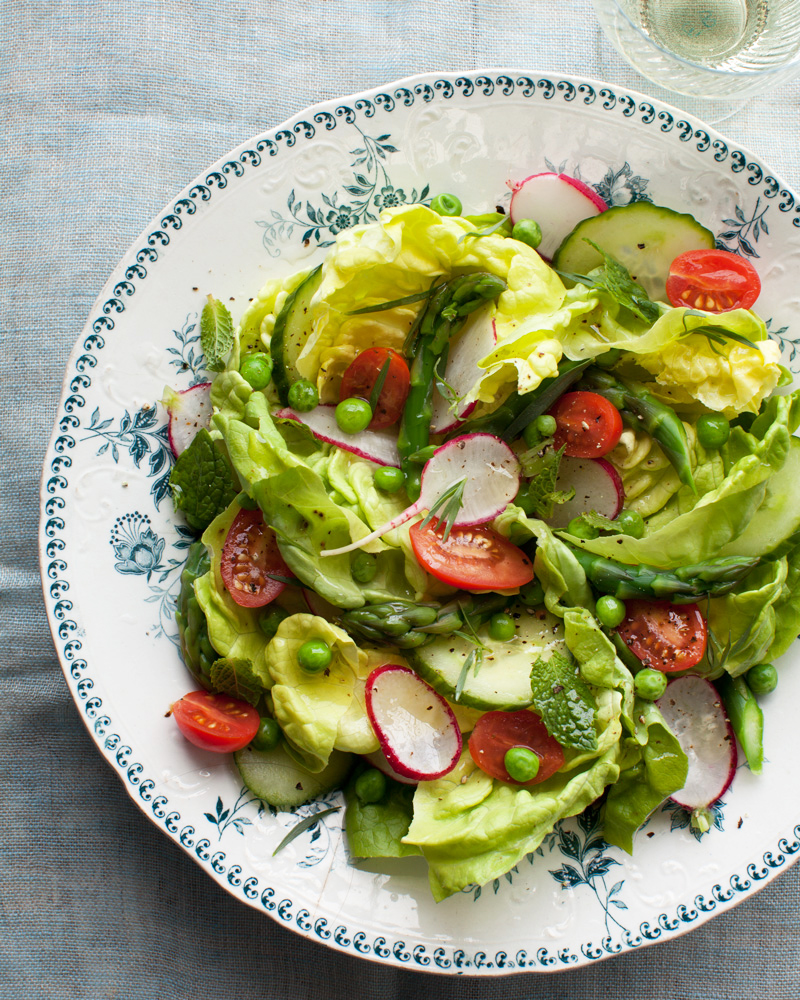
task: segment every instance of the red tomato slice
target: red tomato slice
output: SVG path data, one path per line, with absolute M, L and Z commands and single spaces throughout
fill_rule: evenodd
M 666 284 L 667 295 L 672 306 L 684 306 L 717 313 L 739 308 L 748 309 L 753 306 L 761 290 L 760 278 L 754 267 L 742 256 L 724 250 L 702 249 L 681 254 L 672 262 Z
M 467 590 L 511 590 L 531 582 L 534 574 L 531 561 L 522 550 L 492 529 L 483 525 L 475 527 L 453 527 L 446 541 L 443 540 L 444 528 L 430 525 L 423 530 L 418 522 L 410 528 L 411 543 L 418 561 L 425 570 L 444 583 Z
M 373 429 L 380 429 L 396 423 L 401 417 L 409 390 L 410 378 L 409 369 L 403 357 L 397 352 L 388 348 L 374 347 L 360 353 L 346 370 L 343 376 L 340 393 L 340 400 L 356 397 L 370 400 L 373 389 L 385 363 L 389 361 L 389 367 L 369 427 Z
M 217 752 L 234 752 L 249 744 L 258 731 L 260 720 L 259 712 L 248 703 L 223 694 L 217 694 L 202 689 L 187 694 L 172 706 L 172 714 L 183 736 L 194 745 L 206 750 Z
M 556 419 L 557 427 L 554 437 L 554 446 L 558 449 L 565 445 L 565 455 L 577 458 L 596 458 L 604 456 L 616 446 L 622 433 L 622 421 L 619 411 L 601 395 L 586 391 L 577 391 L 563 394 L 549 412 Z
M 270 578 L 267 574 L 287 576 L 291 574 L 280 553 L 274 533 L 264 522 L 262 513 L 259 509 L 253 510 L 242 509 L 231 524 L 223 549 L 220 568 L 224 584 L 235 602 L 244 607 L 261 607 L 271 602 L 285 588 L 285 583 Z
M 625 601 L 626 617 L 616 630 L 634 655 L 647 667 L 665 672 L 684 670 L 696 665 L 705 653 L 707 641 L 707 624 L 696 604 L 673 604 L 669 602 L 640 600 Z
M 540 717 L 530 711 L 524 709 L 512 712 L 496 711 L 489 712 L 479 718 L 468 741 L 469 751 L 476 765 L 492 777 L 513 784 L 533 785 L 548 780 L 564 763 L 564 755 L 562 747 L 548 732 Z M 533 751 L 540 759 L 539 771 L 532 780 L 524 783 L 515 781 L 509 776 L 504 763 L 505 754 L 513 747 L 525 747 Z

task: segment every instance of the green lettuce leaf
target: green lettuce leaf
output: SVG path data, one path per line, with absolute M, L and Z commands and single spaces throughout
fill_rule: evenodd
M 322 617 L 306 614 L 295 614 L 284 620 L 267 647 L 266 661 L 272 683 L 271 694 L 274 715 L 284 733 L 289 751 L 304 767 L 315 773 L 324 769 L 333 749 L 363 754 L 377 750 L 379 745 L 368 719 L 365 704 L 365 681 L 369 673 L 367 654 L 361 652 L 348 634 Z M 303 670 L 296 659 L 299 648 L 312 637 L 327 642 L 333 654 L 330 665 L 323 672 L 313 674 Z
M 662 801 L 683 787 L 688 773 L 688 759 L 654 703 L 637 699 L 633 710 L 637 721 L 636 734 L 625 741 L 625 755 L 622 773 L 608 792 L 604 813 L 604 837 L 611 844 L 632 854 L 634 834 Z

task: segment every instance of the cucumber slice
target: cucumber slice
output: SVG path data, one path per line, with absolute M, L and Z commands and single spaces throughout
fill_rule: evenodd
M 602 257 L 586 240 L 590 240 L 625 266 L 634 280 L 644 287 L 651 299 L 667 302 L 665 285 L 671 263 L 678 255 L 691 250 L 715 247 L 715 236 L 690 215 L 644 201 L 615 207 L 581 222 L 563 240 L 553 259 L 553 265 L 556 270 L 584 275 L 603 263 Z
M 321 265 L 314 268 L 288 298 L 276 319 L 270 345 L 270 351 L 273 363 L 272 379 L 282 405 L 288 406 L 288 394 L 290 386 L 301 377 L 296 367 L 296 361 L 306 343 L 313 326 L 309 304 L 322 280 Z
M 478 636 L 486 648 L 477 676 L 470 667 L 457 704 L 487 711 L 519 709 L 531 705 L 532 697 L 530 677 L 533 663 L 540 656 L 548 660 L 556 650 L 566 654 L 562 621 L 544 610 L 520 608 L 512 613 L 516 621 L 516 635 L 508 641 L 493 641 L 488 634 L 488 625 L 478 629 Z M 453 699 L 467 657 L 475 647 L 467 640 L 456 635 L 437 637 L 432 643 L 418 649 L 405 652 L 414 669 L 435 689 L 446 698 Z
M 269 751 L 260 751 L 247 747 L 235 753 L 234 758 L 244 783 L 251 792 L 267 804 L 283 810 L 293 808 L 343 785 L 352 764 L 352 755 L 334 750 L 326 767 L 318 773 L 311 773 L 291 758 L 287 752 L 284 743 Z

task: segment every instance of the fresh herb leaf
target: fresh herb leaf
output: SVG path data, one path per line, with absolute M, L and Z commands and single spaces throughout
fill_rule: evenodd
M 437 286 L 434 282 L 428 290 L 381 303 L 349 311 L 345 315 L 351 316 L 368 314 L 374 312 L 385 311 L 400 306 L 428 300 L 444 283 Z
M 460 244 L 468 239 L 477 239 L 494 234 L 505 227 L 508 231 L 506 235 L 510 235 L 511 225 L 509 218 L 505 215 L 501 215 L 500 219 L 494 224 L 471 231 L 464 234 L 458 239 L 457 243 Z
M 232 320 L 230 312 L 222 302 L 209 295 L 207 301 L 202 310 L 200 322 L 200 333 L 201 345 L 205 358 L 207 371 L 224 371 L 225 361 L 233 344 L 234 337 Z
M 545 413 L 551 406 L 582 373 L 592 362 L 592 358 L 581 361 L 568 360 L 560 362 L 558 374 L 542 381 L 539 387 L 531 393 L 531 401 L 516 416 L 502 433 L 503 440 L 510 442 L 520 435 L 525 428 L 539 416 Z
M 258 676 L 254 671 L 252 663 L 249 659 L 225 658 L 216 659 L 211 666 L 209 680 L 214 691 L 220 692 L 246 701 L 253 706 L 257 705 L 264 691 L 264 687 Z
M 613 534 L 625 534 L 625 529 L 618 522 L 603 515 L 593 510 L 580 514 L 576 520 L 581 521 L 584 525 Z
M 580 284 L 605 290 L 618 304 L 628 309 L 644 321 L 652 324 L 659 318 L 661 311 L 657 303 L 651 300 L 641 285 L 634 281 L 626 267 L 591 240 L 585 238 L 585 242 L 591 245 L 603 258 L 602 272 L 596 275 L 590 276 L 558 271 L 559 276 Z
M 456 517 L 463 503 L 463 494 L 467 479 L 464 477 L 451 485 L 434 501 L 420 526 L 424 530 L 433 518 L 445 526 L 443 541 L 447 540 L 455 522 Z
M 536 516 L 542 519 L 548 519 L 552 514 L 554 505 L 564 503 L 572 499 L 576 493 L 573 486 L 568 491 L 556 490 L 559 469 L 566 445 L 557 451 L 549 449 L 544 452 L 527 452 L 520 457 L 525 475 L 531 477 L 526 490 Z
M 689 329 L 686 321 L 689 316 L 707 318 L 708 314 L 698 310 L 686 309 L 683 316 L 684 336 L 696 334 L 706 337 L 712 350 L 717 354 L 721 354 L 714 344 L 724 345 L 727 340 L 732 340 L 754 350 L 758 350 L 758 345 L 744 336 L 717 324 L 710 324 L 696 327 Z
M 458 677 L 454 694 L 454 701 L 459 701 L 470 670 L 475 662 L 479 668 L 478 656 L 480 652 L 475 649 L 471 649 L 466 659 Z
M 228 507 L 239 493 L 239 485 L 221 451 L 204 427 L 199 431 L 190 445 L 181 453 L 170 475 L 170 487 L 175 508 L 183 512 L 188 526 L 198 532 L 204 531 L 214 518 Z
M 385 383 L 391 363 L 391 356 L 388 356 L 381 368 L 370 395 L 369 404 L 373 413 L 375 413 L 379 399 Z
M 273 852 L 273 858 L 277 854 L 297 837 L 314 825 L 325 816 L 339 811 L 340 807 L 336 806 L 321 810 L 306 817 L 295 825 L 283 839 Z
M 586 751 L 596 751 L 598 746 L 595 728 L 596 704 L 590 689 L 580 676 L 576 662 L 555 651 L 547 661 L 540 657 L 534 662 L 531 675 L 531 683 L 533 704 L 551 736 L 563 746 Z

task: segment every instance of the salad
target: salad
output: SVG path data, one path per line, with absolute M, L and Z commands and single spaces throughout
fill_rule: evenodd
M 197 688 L 173 705 L 171 714 L 185 736 L 201 748 L 233 754 L 245 786 L 278 810 L 342 788 L 348 849 L 355 859 L 424 855 L 435 900 L 501 876 L 537 847 L 558 822 L 602 800 L 606 841 L 630 852 L 637 828 L 669 796 L 692 812 L 692 823 L 707 830 L 711 806 L 730 785 L 740 752 L 753 772 L 763 767 L 761 698 L 778 683 L 774 664 L 800 631 L 800 508 L 790 498 L 800 472 L 800 399 L 755 306 L 761 283 L 748 261 L 721 250 L 696 219 L 643 201 L 611 210 L 573 178 L 546 173 L 515 186 L 509 212 L 467 217 L 454 195 L 386 211 L 377 222 L 341 232 L 320 267 L 265 284 L 235 328 L 226 307 L 209 295 L 200 330 L 211 382 L 163 396 L 176 460 L 170 483 L 175 507 L 198 536 L 188 553 L 177 614 L 183 659 Z

